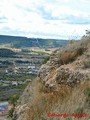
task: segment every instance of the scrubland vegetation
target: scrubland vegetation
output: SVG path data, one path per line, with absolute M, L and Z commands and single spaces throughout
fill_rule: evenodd
M 57 119 L 64 120 L 79 120 L 77 119 L 84 120 L 89 120 L 90 116 L 90 80 L 89 80 L 80 84 L 73 88 L 70 87 L 65 85 L 60 85 L 58 90 L 53 89 L 55 90 L 46 89 L 39 80 L 37 82 L 34 87 L 35 87 L 34 92 L 35 97 L 31 103 L 31 104 L 26 116 L 27 118 L 27 120 L 59 120 Z M 63 117 L 48 117 L 48 113 L 50 113 L 61 114 L 66 113 L 70 115 L 73 113 L 77 114 L 81 114 L 85 113 L 88 115 L 85 117 L 80 117 L 80 118 L 72 116 L 69 116 L 65 118 Z
M 53 52 L 50 57 L 48 61 L 46 58 L 45 63 L 47 64 L 42 65 L 39 72 L 38 77 L 34 82 L 32 86 L 28 86 L 24 92 L 24 93 L 21 98 L 23 99 L 21 102 L 19 100 L 19 107 L 20 108 L 16 107 L 13 118 L 15 119 L 15 115 L 17 118 L 17 120 L 21 120 L 21 118 L 24 120 L 89 120 L 90 118 L 90 36 L 85 36 L 83 37 L 82 37 L 81 41 L 73 42 L 69 43 L 66 47 L 59 49 Z M 15 112 L 20 110 L 24 111 L 22 108 L 23 104 L 24 104 L 28 107 L 24 110 L 27 112 L 22 112 L 22 114 Z M 63 114 L 65 113 L 69 115 L 67 117 L 59 116 L 54 116 L 54 114 Z M 48 116 L 49 113 L 53 113 L 53 116 Z M 76 114 L 76 116 L 72 116 L 72 114 Z M 25 96 L 29 99 L 24 98 Z M 87 116 L 82 116 L 82 115 L 86 115 Z

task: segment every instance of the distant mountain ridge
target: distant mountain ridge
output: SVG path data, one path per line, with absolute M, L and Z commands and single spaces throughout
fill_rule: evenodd
M 68 40 L 64 40 L 54 39 L 50 39 L 36 38 L 30 38 L 18 36 L 14 36 L 4 35 L 0 35 L 0 44 L 10 44 L 11 47 L 19 48 L 26 47 L 42 47 L 46 48 L 50 47 L 48 48 L 53 47 L 60 47 L 66 44 L 67 44 Z

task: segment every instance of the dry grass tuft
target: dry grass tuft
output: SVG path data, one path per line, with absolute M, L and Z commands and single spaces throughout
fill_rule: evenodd
M 65 51 L 63 51 L 60 55 L 60 59 L 62 63 L 63 64 L 67 64 L 74 61 L 78 56 L 82 55 L 85 50 L 83 47 L 78 47 L 80 48 L 77 48 L 74 50 L 69 51 L 71 50 L 67 51 L 69 50 Z
M 35 83 L 35 89 L 34 94 L 35 96 L 30 106 L 30 108 L 28 112 L 28 120 L 40 120 L 40 119 L 43 115 L 45 112 L 47 116 L 47 114 L 53 107 L 53 106 L 59 102 L 60 103 L 62 103 L 65 98 L 69 95 L 71 90 L 70 91 L 70 87 L 62 85 L 58 87 L 59 88 L 55 90 L 51 90 L 47 88 L 45 88 L 43 84 L 39 81 Z

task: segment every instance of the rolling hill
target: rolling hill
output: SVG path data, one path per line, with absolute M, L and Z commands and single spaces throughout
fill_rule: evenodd
M 50 47 L 48 48 L 55 47 L 60 47 L 66 44 L 67 44 L 68 40 L 64 40 L 54 39 L 49 39 L 35 38 L 31 38 L 16 36 L 12 36 L 4 35 L 0 35 L 0 43 L 1 45 L 5 44 L 3 45 L 8 44 L 10 45 L 10 47 L 20 48 L 27 47 L 40 47 L 47 48 Z

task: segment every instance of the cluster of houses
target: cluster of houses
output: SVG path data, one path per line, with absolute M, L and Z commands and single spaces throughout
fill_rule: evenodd
M 28 67 L 28 72 L 29 74 L 33 74 L 37 75 L 39 71 L 39 67 L 37 67 L 33 64 L 30 64 Z
M 28 79 L 24 81 L 11 81 L 0 79 L 0 84 L 5 87 L 6 86 L 16 86 L 24 84 L 27 82 L 31 82 L 33 80 L 29 79 Z
M 7 74 L 14 74 L 12 73 L 17 74 L 24 73 L 33 74 L 37 75 L 39 70 L 40 66 L 36 66 L 35 64 L 32 64 L 28 65 L 20 65 L 22 66 L 19 65 L 18 67 L 15 65 L 12 67 L 7 68 L 5 72 Z

